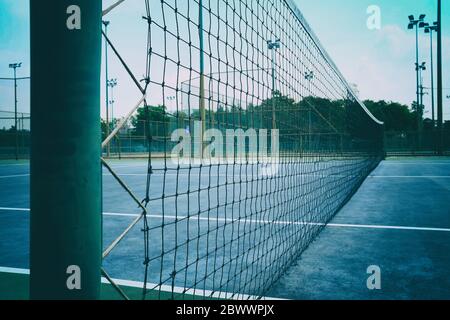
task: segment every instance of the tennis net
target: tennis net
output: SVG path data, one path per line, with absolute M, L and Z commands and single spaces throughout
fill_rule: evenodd
M 294 3 L 289 0 L 187 0 L 146 0 L 118 6 L 107 12 L 113 24 L 115 19 L 136 20 L 141 26 L 127 39 L 113 33 L 104 37 L 138 93 L 134 107 L 112 125 L 103 145 L 112 155 L 129 156 L 145 155 L 147 165 L 139 167 L 142 179 L 134 184 L 115 172 L 114 166 L 103 160 L 105 167 L 126 191 L 141 212 L 125 231 L 106 248 L 104 255 L 106 260 L 123 240 L 135 232 L 143 233 L 142 254 L 126 258 L 142 272 L 144 298 L 213 298 L 236 299 L 262 298 L 354 193 L 383 157 L 383 124 L 374 118 L 359 99 L 326 52 Z M 139 54 L 129 41 L 139 41 L 143 51 Z M 129 101 L 128 89 L 124 90 L 123 101 Z M 120 90 L 116 88 L 116 98 L 120 100 Z

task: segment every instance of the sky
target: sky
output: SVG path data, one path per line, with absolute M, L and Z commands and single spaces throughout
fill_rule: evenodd
M 434 21 L 436 17 L 436 0 L 315 0 L 295 0 L 298 6 L 325 48 L 348 81 L 357 85 L 361 99 L 397 101 L 409 105 L 415 100 L 415 88 L 416 84 L 414 67 L 415 57 L 415 32 L 406 29 L 409 14 L 418 15 L 422 13 L 427 15 L 426 21 Z M 7 64 L 14 62 L 23 62 L 23 67 L 18 71 L 18 76 L 28 76 L 30 72 L 29 60 L 29 0 L 0 0 L 0 77 L 10 77 L 12 73 Z M 129 10 L 123 7 L 112 13 L 111 20 L 116 22 L 109 27 L 111 35 L 117 43 L 123 42 L 123 49 L 127 48 L 130 32 L 138 37 L 145 28 L 139 28 L 129 21 L 126 13 L 143 11 L 140 4 L 135 11 L 132 7 L 143 1 L 128 0 Z M 110 65 L 110 76 L 118 78 L 119 84 L 115 91 L 116 113 L 122 115 L 130 109 L 130 92 L 132 85 L 117 61 L 111 60 Z M 450 88 L 450 18 L 450 1 L 443 0 L 443 20 L 444 88 Z M 0 110 L 13 110 L 12 84 L 0 80 Z M 380 8 L 381 20 L 380 29 L 371 30 L 367 27 L 368 7 L 374 5 Z M 25 80 L 19 84 L 19 111 L 29 111 L 29 99 L 28 84 Z M 430 47 L 429 35 L 421 33 L 420 40 L 420 61 L 425 61 L 429 67 Z M 444 117 L 450 120 L 450 99 L 444 99 Z M 424 102 L 426 106 L 426 116 L 430 118 L 430 96 L 426 95 Z M 425 86 L 430 87 L 430 72 L 426 71 L 424 75 Z M 137 59 L 131 59 L 131 65 L 137 70 L 141 70 L 142 65 L 132 62 Z M 145 51 L 145 41 L 132 51 Z M 450 90 L 445 90 L 443 96 L 450 95 Z M 104 6 L 112 2 L 105 0 Z M 136 102 L 139 97 L 136 91 Z M 103 87 L 102 96 L 106 92 Z
M 412 14 L 417 16 L 423 13 L 427 15 L 425 21 L 435 21 L 437 16 L 437 0 L 340 0 L 318 0 L 314 1 L 304 0 L 296 0 L 298 6 L 328 52 L 346 78 L 348 82 L 357 84 L 361 98 L 366 99 L 397 101 L 409 105 L 416 100 L 415 94 L 416 80 L 414 67 L 415 59 L 415 32 L 407 29 L 408 15 Z M 444 87 L 450 88 L 450 1 L 443 0 L 443 27 Z M 380 7 L 381 19 L 381 30 L 369 30 L 367 26 L 367 8 L 372 5 Z M 420 62 L 425 61 L 430 67 L 430 40 L 428 35 L 422 32 L 419 41 Z M 430 109 L 431 99 L 429 95 L 423 97 L 427 112 L 425 116 L 430 117 Z M 450 119 L 450 100 L 444 100 L 444 111 L 446 119 Z M 425 86 L 430 87 L 431 73 L 427 69 L 424 75 Z M 450 94 L 450 90 L 446 90 L 444 97 Z M 325 20 L 322 12 L 327 12 Z M 436 54 L 436 42 L 433 50 Z

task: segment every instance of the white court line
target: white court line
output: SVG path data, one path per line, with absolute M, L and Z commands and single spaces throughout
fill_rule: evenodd
M 11 163 L 9 164 L 0 164 L 0 167 L 11 166 L 27 166 L 30 164 L 28 163 Z
M 24 212 L 28 212 L 31 210 L 28 208 L 12 208 L 4 207 L 0 207 L 0 211 L 13 211 Z
M 146 286 L 149 291 L 159 291 L 163 292 L 190 295 L 200 297 L 215 298 L 231 300 L 258 300 L 257 296 L 245 294 L 233 293 L 216 291 L 199 289 L 189 289 L 181 287 L 174 287 L 167 285 L 160 285 L 152 283 L 147 282 L 147 286 Z M 127 280 L 117 279 L 111 279 L 114 283 L 120 286 L 143 289 L 144 287 L 144 282 Z M 0 273 L 22 274 L 26 275 L 30 275 L 30 269 L 25 269 L 4 267 L 0 267 Z M 285 300 L 283 299 L 268 297 L 262 297 L 261 300 Z M 100 281 L 104 284 L 111 284 L 106 278 L 102 277 Z
M 426 231 L 445 232 L 450 232 L 450 229 L 440 228 L 411 227 L 401 226 L 366 225 L 352 224 L 343 224 L 306 222 L 277 221 L 265 220 L 241 219 L 220 218 L 202 217 L 189 217 L 189 220 L 229 222 L 233 222 L 261 224 L 288 225 L 296 225 L 319 226 L 323 226 L 345 228 L 379 229 L 396 230 Z M 183 220 L 188 218 L 187 216 L 153 215 L 148 215 L 149 218 L 160 219 Z M 125 214 L 115 213 L 103 213 L 107 216 L 140 216 L 138 215 Z
M 108 163 L 113 169 L 120 168 L 128 168 L 145 167 L 145 168 L 149 165 L 146 163 L 130 165 L 117 165 Z
M 289 225 L 324 226 L 338 228 L 349 228 L 372 229 L 399 230 L 419 231 L 442 232 L 450 232 L 450 228 L 439 228 L 419 227 L 397 226 L 375 225 L 349 224 L 324 223 L 308 222 L 277 221 L 250 219 L 240 219 L 220 218 L 191 216 L 188 220 L 199 221 L 205 221 L 228 222 L 235 223 L 233 222 L 260 224 Z M 147 215 L 148 218 L 153 219 L 186 220 L 189 216 L 159 215 Z M 137 217 L 141 214 L 122 213 L 104 212 L 103 216 L 130 217 Z M 23 208 L 14 208 L 0 207 L 0 211 L 10 211 L 29 212 L 31 209 Z
M 20 274 L 24 274 L 29 275 L 30 273 L 31 272 L 27 269 L 14 268 L 6 267 L 0 267 L 0 273 L 5 273 Z
M 14 175 L 0 176 L 0 179 L 12 178 L 23 177 L 27 177 L 31 175 L 29 174 L 17 174 L 19 175 Z
M 450 232 L 450 229 L 444 228 L 435 228 L 417 227 L 395 226 L 375 225 L 371 225 L 349 224 L 336 224 L 330 223 L 325 226 L 341 228 L 353 228 L 372 229 L 376 229 L 397 230 L 422 231 L 446 232 Z

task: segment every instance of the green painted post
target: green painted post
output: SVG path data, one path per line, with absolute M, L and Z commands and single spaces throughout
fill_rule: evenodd
M 30 0 L 31 30 L 31 179 L 30 292 L 31 299 L 96 299 L 100 298 L 101 260 L 101 175 L 100 84 L 101 42 L 101 0 Z

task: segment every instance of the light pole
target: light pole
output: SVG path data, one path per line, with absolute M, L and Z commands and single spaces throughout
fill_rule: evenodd
M 10 69 L 11 67 L 14 71 L 14 90 L 15 110 L 15 117 L 14 115 L 15 123 L 14 127 L 15 137 L 15 158 L 17 161 L 19 157 L 18 154 L 18 128 L 17 109 L 17 102 L 18 104 L 17 97 L 17 68 L 20 68 L 22 65 L 22 63 L 13 63 L 8 65 Z
M 311 151 L 311 145 L 312 125 L 312 117 L 311 106 L 309 106 L 308 111 L 308 119 L 309 123 L 308 136 L 308 146 L 310 153 Z M 305 78 L 308 82 L 309 84 L 308 88 L 310 96 L 312 97 L 311 84 L 311 83 L 314 78 L 314 72 L 312 71 L 308 71 L 310 72 L 305 72 Z
M 422 117 L 424 108 L 423 99 L 424 91 L 423 82 L 423 78 L 422 71 L 426 71 L 426 64 L 425 62 L 421 62 L 423 63 L 418 67 L 419 71 L 419 84 L 420 102 L 418 112 L 420 112 L 420 117 Z
M 118 83 L 116 78 L 115 78 L 107 81 L 107 85 L 110 89 L 111 87 L 111 100 L 110 98 L 109 103 L 111 106 L 111 128 L 112 130 L 115 126 L 114 119 L 114 104 L 115 100 L 114 99 L 114 87 L 117 86 Z
M 198 22 L 199 40 L 200 70 L 199 99 L 200 99 L 199 103 L 201 126 L 201 134 L 199 135 L 201 138 L 201 152 L 200 159 L 203 159 L 203 153 L 205 145 L 204 144 L 203 139 L 206 129 L 206 121 L 205 98 L 205 67 L 204 52 L 205 54 L 204 45 L 204 32 L 203 27 L 204 29 L 203 10 L 203 0 L 199 0 L 199 13 Z
M 442 60 L 442 18 L 441 20 L 442 11 L 441 0 L 438 0 L 438 4 L 437 15 L 438 18 L 437 23 L 437 32 L 438 38 L 437 51 L 437 69 L 438 67 L 437 74 L 437 102 L 438 124 L 438 154 L 443 156 L 443 83 Z
M 176 100 L 176 96 L 170 96 L 166 97 L 166 99 L 169 103 L 170 102 L 172 108 L 170 109 L 174 110 L 173 106 L 173 102 Z M 178 112 L 178 107 L 177 110 Z
M 418 31 L 420 22 L 423 22 L 426 16 L 425 14 L 421 14 L 418 19 L 415 19 L 414 15 L 411 15 L 408 17 L 409 19 L 408 29 L 411 30 L 415 28 L 416 34 L 416 61 L 415 65 L 416 71 L 416 99 L 417 115 L 418 127 L 417 136 L 418 146 L 420 149 L 420 134 L 421 136 L 420 129 L 421 125 L 420 124 L 422 120 L 420 114 L 419 110 L 420 108 L 420 103 L 419 80 L 419 39 L 418 35 L 419 35 Z
M 106 110 L 106 137 L 108 137 L 110 132 L 109 111 L 109 88 L 108 81 L 109 77 L 108 72 L 108 43 L 105 39 L 105 78 L 106 90 L 105 94 Z M 107 38 L 108 34 L 108 27 L 110 23 L 109 21 L 102 21 L 103 26 L 104 24 L 105 30 L 105 35 Z M 107 150 L 107 155 L 109 158 L 110 154 L 110 146 L 108 143 Z
M 269 40 L 267 41 L 268 49 L 271 50 L 272 54 L 272 129 L 276 129 L 276 123 L 275 104 L 275 98 L 277 94 L 276 83 L 276 50 L 281 48 L 281 44 L 280 39 L 276 39 L 275 41 Z
M 419 104 L 419 68 L 418 70 L 419 62 L 419 39 L 418 35 L 419 35 L 418 31 L 420 22 L 423 22 L 425 15 L 423 14 L 419 16 L 419 19 L 415 19 L 413 15 L 408 16 L 409 20 L 408 29 L 411 30 L 415 28 L 416 34 L 416 65 L 415 63 L 416 69 L 416 95 L 417 99 L 416 100 L 417 104 Z
M 438 28 L 437 27 L 437 22 L 434 22 L 432 27 L 427 23 L 423 23 L 425 33 L 429 33 L 430 35 L 430 51 L 431 49 L 430 57 L 431 81 L 431 85 L 432 115 L 432 119 L 433 127 L 435 127 L 436 123 L 435 118 L 434 89 L 434 68 L 433 57 L 434 59 L 433 50 L 433 31 L 437 32 Z
M 418 141 L 419 149 L 422 145 L 422 141 L 423 121 L 424 108 L 423 99 L 424 94 L 423 79 L 422 72 L 426 70 L 426 64 L 427 63 L 423 62 L 417 67 L 419 74 L 419 89 L 420 101 L 418 105 L 417 106 L 418 120 L 419 118 L 418 127 Z
M 168 104 L 167 108 L 169 111 L 169 113 L 171 109 L 174 113 L 175 112 L 177 119 L 177 123 L 178 129 L 180 129 L 184 127 L 182 112 L 184 110 L 180 110 L 177 104 L 175 108 L 174 107 L 174 103 L 176 102 L 177 98 L 177 97 L 175 94 L 174 96 L 170 96 L 166 97 L 167 102 Z

